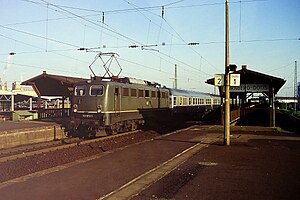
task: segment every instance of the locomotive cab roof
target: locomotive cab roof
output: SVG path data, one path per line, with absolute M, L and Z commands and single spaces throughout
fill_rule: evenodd
M 107 82 L 116 82 L 126 84 L 134 84 L 146 86 L 155 87 L 161 87 L 161 84 L 160 84 L 156 82 L 147 81 L 145 80 L 128 77 L 121 77 L 115 76 L 109 77 L 93 76 L 95 77 L 91 77 L 89 80 L 85 81 L 78 82 L 77 85 L 79 84 L 86 83 L 91 84 L 89 83 L 94 83 L 98 81 Z M 165 89 L 165 86 L 164 87 Z

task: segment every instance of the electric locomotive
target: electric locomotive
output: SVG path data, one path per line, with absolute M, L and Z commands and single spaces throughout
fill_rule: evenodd
M 72 99 L 72 108 L 71 117 L 65 125 L 65 131 L 67 136 L 78 137 L 91 137 L 95 135 L 97 131 L 105 130 L 107 134 L 136 130 L 138 126 L 143 124 L 146 116 L 158 117 L 161 113 L 169 111 L 169 92 L 167 88 L 163 87 L 163 88 L 158 84 L 132 78 L 121 78 L 113 77 L 111 78 L 95 77 L 90 80 L 76 83 L 74 89 L 74 95 Z

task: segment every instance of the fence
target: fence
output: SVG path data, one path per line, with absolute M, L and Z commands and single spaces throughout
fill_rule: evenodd
M 69 117 L 70 115 L 70 108 L 63 108 L 65 109 L 59 108 L 52 108 L 54 109 L 50 108 L 52 109 L 38 109 L 38 119 L 49 119 L 60 118 Z

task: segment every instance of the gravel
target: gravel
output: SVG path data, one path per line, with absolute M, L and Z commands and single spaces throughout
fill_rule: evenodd
M 80 144 L 80 143 L 76 146 L 65 149 L 55 151 L 46 153 L 23 158 L 5 162 L 0 164 L 0 182 L 2 182 L 19 177 L 29 174 L 61 165 L 68 163 L 87 157 L 103 153 L 104 152 L 123 147 L 137 143 L 157 137 L 159 134 L 154 131 L 147 131 L 143 132 L 139 132 L 113 138 L 109 138 L 104 140 L 91 143 L 87 144 Z

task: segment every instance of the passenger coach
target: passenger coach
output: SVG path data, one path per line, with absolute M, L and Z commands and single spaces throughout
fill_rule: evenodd
M 218 96 L 207 93 L 193 91 L 174 89 L 169 89 L 170 95 L 170 107 L 173 111 L 175 113 L 185 113 L 192 112 L 190 113 L 200 112 L 205 112 L 209 110 L 211 110 L 215 107 L 220 105 L 220 97 Z

